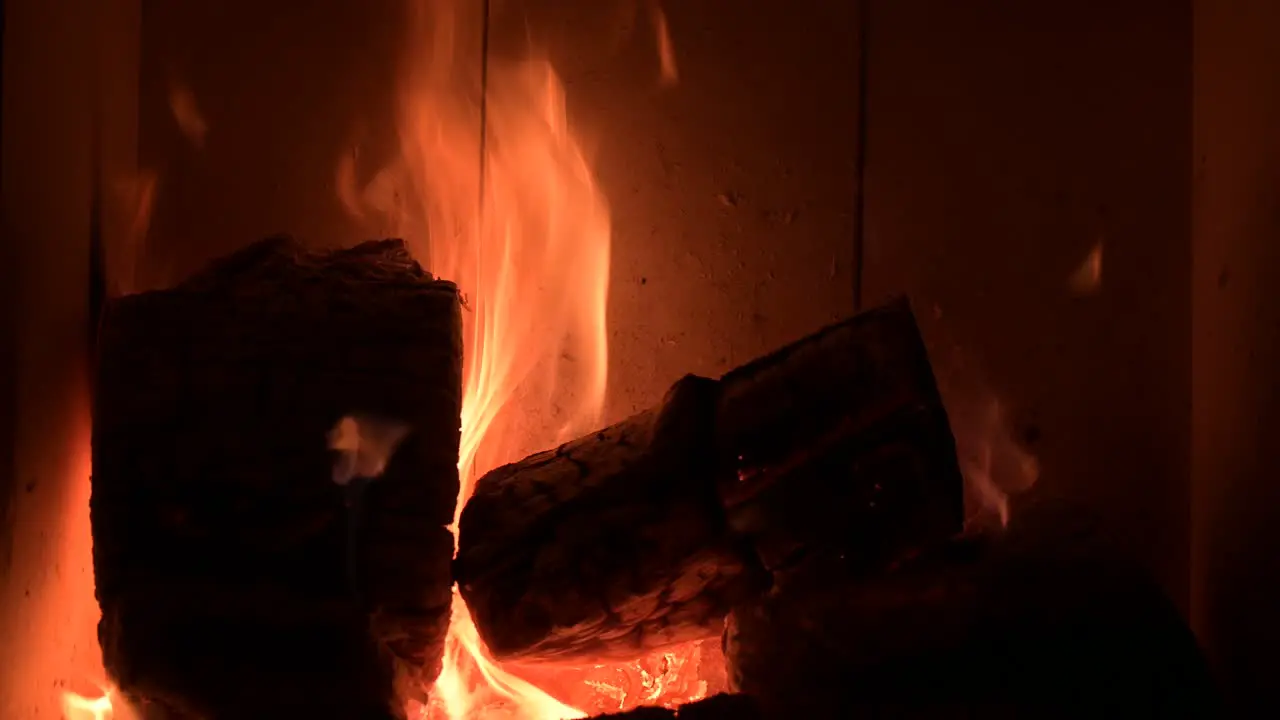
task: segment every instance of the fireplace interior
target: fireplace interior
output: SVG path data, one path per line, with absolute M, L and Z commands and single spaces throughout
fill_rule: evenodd
M 1280 13 L 1262 0 L 1044 4 L 926 0 L 734 3 L 724 0 L 391 0 L 297 3 L 8 0 L 3 7 L 3 393 L 0 397 L 0 718 L 420 719 L 1250 716 L 1274 705 L 1275 462 L 1264 448 L 1276 434 L 1275 186 L 1280 55 L 1266 35 Z

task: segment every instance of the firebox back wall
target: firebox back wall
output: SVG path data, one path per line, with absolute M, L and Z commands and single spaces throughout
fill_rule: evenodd
M 661 82 L 652 2 L 632 0 L 509 0 L 493 3 L 489 50 L 496 61 L 545 52 L 565 80 L 570 120 L 592 156 L 612 213 L 613 245 L 609 302 L 610 380 L 606 418 L 615 419 L 653 402 L 683 373 L 717 374 L 854 311 L 854 258 L 857 28 L 853 6 L 816 0 L 751 5 L 721 0 L 664 3 L 679 74 L 674 87 Z M 320 12 L 303 3 L 252 3 L 236 0 L 219 3 L 144 3 L 140 166 L 155 169 L 160 180 L 143 272 L 152 283 L 172 282 L 209 258 L 262 235 L 284 231 L 320 245 L 342 244 L 379 231 L 352 221 L 339 204 L 334 181 L 338 159 L 358 142 L 366 166 L 395 152 L 394 101 L 397 54 L 404 51 L 403 0 L 330 2 Z M 192 143 L 175 121 L 170 99 L 177 88 L 191 93 L 209 129 L 201 146 Z
M 1006 403 L 1015 434 L 1034 443 L 1051 489 L 1086 501 L 1113 522 L 1181 604 L 1186 597 L 1189 292 L 1188 190 L 1185 163 L 1189 147 L 1189 2 L 1028 6 L 1003 0 L 871 2 L 868 47 L 865 258 L 857 269 L 858 8 L 856 3 L 690 0 L 662 3 L 680 78 L 673 87 L 661 83 L 652 1 L 508 0 L 493 3 L 490 52 L 494 58 L 518 58 L 543 49 L 565 80 L 571 120 L 591 151 L 613 218 L 608 419 L 649 404 L 683 372 L 715 374 L 855 310 L 855 274 L 860 271 L 869 303 L 901 291 L 913 294 L 943 378 L 962 377 L 965 397 L 989 392 Z M 395 62 L 403 50 L 402 1 L 261 4 L 237 0 L 221 3 L 144 3 L 140 165 L 156 170 L 160 184 L 149 241 L 153 276 L 169 282 L 212 256 L 267 233 L 287 231 L 319 244 L 341 244 L 374 232 L 353 222 L 337 203 L 335 161 L 359 138 L 362 153 L 385 156 L 394 149 Z M 169 105 L 175 87 L 191 91 L 210 129 L 201 148 L 182 136 Z M 1092 293 L 1072 293 L 1070 276 L 1101 245 L 1101 285 Z
M 865 281 L 869 299 L 908 290 L 920 307 L 936 361 L 975 363 L 984 382 L 1008 405 L 1014 432 L 1032 444 L 1042 466 L 1041 488 L 1089 504 L 1159 578 L 1174 599 L 1186 612 L 1189 537 L 1190 315 L 1191 1 L 1154 0 L 1029 3 L 1007 0 L 875 0 L 872 5 L 869 53 Z M 1099 258 L 1096 288 L 1083 282 L 1092 252 Z

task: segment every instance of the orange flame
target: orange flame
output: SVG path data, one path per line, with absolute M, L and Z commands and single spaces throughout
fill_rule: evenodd
M 411 0 L 410 38 L 399 98 L 400 159 L 358 193 L 354 155 L 340 160 L 336 178 L 339 198 L 357 217 L 381 219 L 383 231 L 405 237 L 426 260 L 433 273 L 458 283 L 468 311 L 464 316 L 465 373 L 460 462 L 459 514 L 479 475 L 501 462 L 593 429 L 599 422 L 607 381 L 606 307 L 609 271 L 610 233 L 608 208 L 583 151 L 569 131 L 563 87 L 548 61 L 490 62 L 482 83 L 483 4 L 475 0 Z M 444 666 L 429 707 L 412 709 L 417 717 L 461 719 L 497 716 L 536 720 L 584 717 L 586 713 L 562 703 L 489 659 L 465 605 L 455 593 Z M 480 87 L 487 85 L 482 109 Z
M 63 698 L 63 711 L 65 720 L 114 720 L 114 710 L 112 700 L 109 693 L 105 691 L 102 695 L 95 698 L 88 698 L 73 692 L 66 693 Z
M 664 85 L 675 85 L 679 79 L 679 74 L 675 56 L 674 46 L 670 36 L 666 14 L 658 0 L 652 0 L 650 4 L 652 21 L 654 26 L 661 72 L 661 80 Z
M 1069 287 L 1076 294 L 1081 296 L 1094 294 L 1100 289 L 1102 282 L 1103 260 L 1103 241 L 1099 240 L 1093 246 L 1086 257 L 1069 278 Z
M 108 279 L 112 295 L 119 295 L 142 290 L 141 260 L 145 255 L 145 248 L 157 189 L 158 175 L 154 170 L 140 169 L 131 175 L 117 179 L 112 185 L 114 209 L 122 219 L 121 234 L 106 248 Z
M 63 720 L 133 720 L 138 716 L 122 698 L 118 696 L 112 687 L 101 687 L 101 694 L 96 697 L 86 697 L 73 692 L 65 692 L 62 698 Z
M 409 0 L 412 12 L 397 124 L 402 157 L 359 192 L 354 155 L 340 160 L 337 176 L 338 197 L 354 216 L 382 220 L 381 231 L 406 238 L 436 275 L 457 281 L 469 311 L 464 319 L 465 371 L 458 514 L 482 472 L 505 461 L 595 428 L 599 424 L 607 383 L 608 349 L 606 319 L 610 254 L 609 211 L 585 154 L 568 127 L 563 86 L 549 61 L 491 62 L 485 83 L 480 78 L 484 20 L 481 0 Z M 411 717 L 456 720 L 497 717 L 537 720 L 586 717 L 583 711 L 560 702 L 534 684 L 501 667 L 488 656 L 467 609 L 455 590 L 444 664 L 429 707 L 411 707 Z M 707 693 L 706 682 L 692 678 L 700 655 L 695 643 L 615 668 L 596 664 L 586 670 L 618 674 L 618 680 L 579 679 L 577 685 L 603 693 L 619 710 L 643 702 L 666 703 L 699 699 Z M 121 720 L 134 714 L 113 688 L 105 687 L 97 698 L 64 692 L 63 711 L 67 720 Z M 209 129 L 188 89 L 175 85 L 170 95 L 172 115 L 185 136 L 199 148 Z M 674 84 L 678 74 L 665 16 L 656 1 L 652 7 L 663 81 Z M 154 175 L 145 175 L 128 194 L 136 207 L 132 234 L 145 237 L 154 191 Z
M 997 520 L 1002 528 L 1008 525 L 1010 513 L 1009 498 L 1029 489 L 1040 476 L 1039 460 L 1012 437 L 1011 428 L 1003 404 L 993 396 L 987 395 L 981 403 L 972 408 L 962 424 L 955 424 L 957 445 L 962 472 L 970 492 L 974 493 L 979 506 L 971 519 L 980 522 L 988 518 Z
M 457 282 L 471 312 L 466 315 L 466 371 L 461 452 L 465 500 L 478 462 L 490 466 L 526 450 L 590 430 L 598 423 L 606 386 L 607 356 L 606 312 L 610 243 L 609 212 L 583 151 L 569 132 L 563 88 L 552 66 L 546 61 L 492 62 L 488 73 L 484 140 L 480 136 L 481 3 L 474 0 L 410 0 L 414 11 L 408 60 L 402 89 L 399 122 L 402 162 L 381 172 L 359 199 L 357 211 L 373 210 L 388 223 L 382 230 L 402 236 L 423 252 L 433 273 Z M 352 159 L 343 159 L 338 172 L 339 193 L 352 206 Z M 554 405 L 553 427 L 512 428 Z M 510 401 L 519 392 L 527 413 L 512 411 Z M 479 459 L 482 443 L 492 449 L 490 458 Z
M 170 85 L 169 102 L 172 115 L 181 132 L 194 147 L 202 149 L 209 130 L 209 125 L 200 111 L 194 93 L 186 86 L 174 80 Z
M 484 139 L 477 137 L 480 115 L 475 96 L 458 93 L 458 82 L 470 83 L 466 38 L 479 28 L 466 13 L 478 3 L 418 3 L 417 36 L 436 52 L 412 59 L 400 120 L 402 151 L 421 206 L 416 217 L 425 220 L 431 270 L 458 283 L 469 303 L 460 464 L 462 482 L 457 511 L 459 515 L 479 473 L 520 451 L 522 441 L 558 441 L 597 425 L 606 388 L 607 342 L 605 323 L 610 242 L 608 209 L 580 148 L 569 134 L 563 89 L 548 62 L 496 63 L 489 70 Z M 455 596 L 444 669 L 434 692 L 447 717 L 456 720 L 497 713 L 532 720 L 585 717 L 489 660 L 465 605 Z M 565 402 L 552 438 L 515 437 L 511 415 L 535 415 L 553 392 Z M 512 403 L 517 391 L 541 389 L 525 395 L 528 408 Z M 489 444 L 490 460 L 480 459 L 482 444 Z M 563 368 L 563 358 L 573 358 L 578 367 Z
M 569 129 L 563 87 L 552 65 L 540 57 L 511 62 L 492 57 L 484 67 L 484 3 L 479 0 L 411 0 L 410 46 L 399 95 L 400 159 L 359 190 L 356 153 L 339 160 L 335 181 L 338 197 L 354 216 L 383 223 L 379 230 L 409 240 L 435 274 L 458 282 L 469 312 L 464 315 L 466 373 L 462 417 L 460 513 L 479 476 L 492 467 L 599 427 L 606 388 L 608 357 L 606 317 L 611 239 L 608 208 L 583 149 Z M 571 668 L 503 668 L 490 659 L 462 599 L 455 594 L 443 670 L 432 694 L 432 707 L 414 708 L 416 717 L 456 720 L 495 716 L 534 720 L 582 717 L 587 714 L 556 699 L 527 679 L 532 675 L 582 707 L 629 708 L 642 702 L 668 704 L 701 699 L 709 685 L 698 676 L 701 654 L 695 642 L 620 665 Z M 655 1 L 652 6 L 664 82 L 675 83 L 677 72 L 665 16 Z

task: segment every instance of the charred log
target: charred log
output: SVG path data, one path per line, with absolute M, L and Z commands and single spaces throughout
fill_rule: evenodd
M 97 596 L 103 612 L 99 633 L 107 670 L 122 690 L 146 708 L 165 708 L 177 718 L 391 718 L 408 694 L 429 685 L 439 670 L 450 603 L 452 539 L 447 529 L 455 507 L 461 384 L 459 302 L 454 285 L 433 279 L 413 261 L 400 241 L 375 242 L 327 255 L 309 254 L 287 239 L 257 242 L 174 289 L 123 297 L 108 303 L 101 324 L 96 372 L 91 511 Z M 329 432 L 346 416 L 402 428 L 403 438 L 376 479 L 339 486 Z
M 1053 503 L 1016 510 L 1006 535 L 959 538 L 906 560 L 873 577 L 826 567 L 821 575 L 789 576 L 787 582 L 733 610 L 725 636 L 731 686 L 757 699 L 766 718 L 816 718 L 877 717 L 946 718 L 1217 717 L 1215 695 L 1194 640 L 1174 608 L 1140 570 L 1129 564 L 1088 516 Z
M 733 471 L 718 475 L 721 499 L 734 533 L 749 540 L 762 564 L 776 576 L 806 564 L 838 559 L 843 565 L 873 572 L 904 553 L 958 533 L 963 525 L 963 486 L 954 441 L 925 348 L 908 303 L 903 299 L 832 326 L 733 371 L 722 378 L 714 428 L 719 464 Z
M 689 376 L 675 386 L 662 404 L 605 430 L 494 471 L 482 478 L 462 515 L 456 576 L 483 638 L 497 657 L 526 659 L 628 657 L 674 643 L 717 634 L 733 601 L 761 580 L 762 568 L 776 575 L 821 558 L 848 558 L 870 571 L 905 551 L 958 533 L 963 519 L 962 486 L 953 441 L 913 317 L 904 301 L 838 324 L 726 375 L 720 382 Z
M 716 390 L 714 381 L 688 376 L 673 387 L 662 404 L 611 427 L 496 470 L 482 478 L 461 517 L 456 575 L 464 598 L 491 652 L 500 657 L 544 660 L 571 657 L 630 659 L 654 648 L 719 634 L 732 594 L 746 576 L 743 562 L 725 531 L 710 478 L 714 472 L 710 425 Z

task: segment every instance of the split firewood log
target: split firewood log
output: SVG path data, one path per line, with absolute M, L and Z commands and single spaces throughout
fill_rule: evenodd
M 1194 639 L 1173 606 L 1141 570 L 1129 562 L 1088 514 L 1060 503 L 1032 501 L 1014 512 L 1008 532 L 992 536 L 960 537 L 904 560 L 871 577 L 832 565 L 812 574 L 794 574 L 767 594 L 749 599 L 731 613 L 725 638 L 731 688 L 755 698 L 765 718 L 835 718 L 858 717 L 950 718 L 1218 717 L 1217 699 Z
M 726 531 L 711 481 L 713 452 L 710 424 L 716 393 L 714 381 L 690 376 L 677 383 L 659 405 L 604 430 L 493 471 L 481 479 L 462 514 L 455 570 L 461 592 L 490 651 L 503 659 L 552 660 L 580 657 L 630 659 L 655 648 L 720 633 L 730 597 L 748 572 Z
M 821 557 L 845 557 L 871 572 L 905 550 L 958 533 L 963 521 L 963 489 L 952 437 L 912 313 L 903 301 L 837 324 L 715 380 L 689 376 L 677 383 L 661 404 L 607 429 L 496 470 L 482 478 L 462 514 L 455 574 L 481 635 L 497 658 L 521 660 L 627 658 L 675 643 L 720 634 L 727 611 L 738 598 L 767 586 L 778 575 Z
M 773 580 L 805 564 L 835 557 L 846 566 L 872 573 L 908 551 L 951 537 L 962 529 L 964 487 L 950 426 L 914 316 L 906 300 L 899 300 L 831 326 L 726 374 L 720 381 L 715 430 L 718 469 L 718 489 L 727 520 L 736 536 L 746 538 Z
M 454 284 L 435 280 L 414 262 L 400 241 L 373 242 L 330 254 L 312 254 L 280 237 L 255 244 L 174 288 L 123 297 L 108 302 L 101 323 L 95 381 L 91 509 L 96 593 L 103 612 L 99 630 L 106 668 L 123 692 L 143 707 L 164 707 L 176 718 L 385 718 L 399 715 L 405 701 L 428 687 L 439 671 L 450 604 L 452 538 L 448 530 L 456 504 L 461 385 L 460 305 Z

